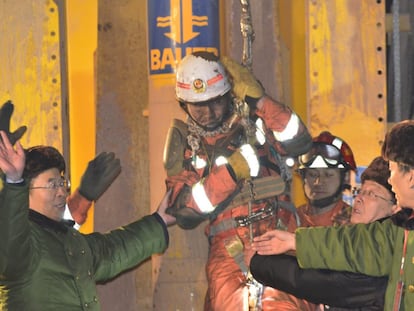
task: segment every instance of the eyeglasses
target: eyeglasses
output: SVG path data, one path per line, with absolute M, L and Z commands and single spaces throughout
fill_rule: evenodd
M 58 188 L 62 188 L 66 191 L 68 191 L 70 188 L 70 181 L 64 178 L 62 178 L 58 179 L 52 180 L 44 186 L 31 187 L 28 189 L 46 189 L 55 190 L 55 192 Z
M 365 197 L 368 197 L 372 199 L 381 199 L 387 202 L 389 202 L 393 204 L 395 204 L 395 201 L 392 199 L 387 199 L 377 194 L 376 194 L 372 191 L 371 190 L 367 191 L 368 190 L 362 190 L 358 189 L 354 191 L 354 197 L 358 195 Z
M 306 167 L 310 166 L 316 158 L 317 156 L 321 156 L 324 161 L 328 167 L 337 167 L 339 163 L 343 163 L 342 154 L 341 156 L 340 150 L 333 146 L 324 143 L 314 142 L 311 149 L 305 154 L 299 156 L 299 162 Z

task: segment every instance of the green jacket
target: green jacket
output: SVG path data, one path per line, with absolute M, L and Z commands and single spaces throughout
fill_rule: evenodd
M 400 270 L 402 259 L 405 229 L 408 234 L 406 253 L 401 279 L 404 283 L 402 298 L 399 310 L 414 311 L 414 219 L 410 219 L 412 210 L 405 209 L 384 222 L 376 222 L 366 225 L 362 224 L 337 227 L 320 227 L 301 229 L 296 230 L 296 240 L 297 258 L 300 266 L 304 268 L 316 268 L 351 271 L 376 276 L 390 275 L 385 296 L 385 303 L 384 310 L 392 310 L 396 294 L 397 285 L 400 279 Z
M 15 185 L 5 184 L 0 195 L 0 282 L 0 310 L 25 311 L 51 311 L 100 310 L 99 300 L 97 295 L 96 282 L 102 282 L 112 278 L 125 270 L 135 266 L 155 253 L 163 252 L 168 247 L 168 231 L 158 215 L 152 215 L 105 234 L 95 233 L 85 235 L 62 223 L 54 221 L 40 214 L 28 209 L 28 185 Z

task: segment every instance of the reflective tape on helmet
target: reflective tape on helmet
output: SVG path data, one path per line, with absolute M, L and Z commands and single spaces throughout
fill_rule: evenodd
M 290 119 L 284 130 L 282 132 L 274 131 L 273 132 L 274 135 L 277 140 L 281 142 L 291 139 L 297 135 L 299 128 L 300 120 L 297 115 L 293 112 L 292 113 Z
M 333 145 L 340 150 L 341 150 L 343 143 L 344 142 L 340 139 L 336 137 L 332 142 L 331 144 Z
M 249 144 L 245 144 L 240 147 L 240 152 L 241 154 L 245 159 L 248 164 L 250 171 L 250 176 L 255 177 L 258 175 L 259 170 L 260 166 L 258 158 L 255 151 L 251 145 Z
M 193 185 L 192 190 L 192 194 L 195 201 L 201 212 L 206 214 L 214 211 L 216 207 L 212 204 L 207 195 L 205 191 L 205 189 L 203 185 L 203 180 L 200 181 Z

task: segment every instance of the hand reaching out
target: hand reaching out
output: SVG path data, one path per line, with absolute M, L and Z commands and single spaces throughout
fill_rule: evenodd
M 263 255 L 271 255 L 282 254 L 292 250 L 296 250 L 295 234 L 286 231 L 278 230 L 274 230 L 264 233 L 264 234 L 253 239 L 252 247 L 258 254 Z
M 171 215 L 166 213 L 166 210 L 168 207 L 169 198 L 172 192 L 171 188 L 170 190 L 167 191 L 163 198 L 158 207 L 157 212 L 159 215 L 164 221 L 167 226 L 175 224 L 176 220 L 176 218 L 175 217 Z
M 16 142 L 15 147 L 13 147 L 5 131 L 0 131 L 1 138 L 0 143 L 0 168 L 9 180 L 13 182 L 19 181 L 22 177 L 23 172 L 25 163 L 25 155 L 24 150 L 19 141 Z

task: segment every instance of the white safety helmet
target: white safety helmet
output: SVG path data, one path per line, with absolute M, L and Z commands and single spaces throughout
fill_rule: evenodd
M 196 53 L 185 56 L 180 63 L 177 69 L 176 76 L 176 96 L 179 101 L 193 103 L 202 102 L 222 96 L 231 90 L 231 85 L 224 67 L 219 60 L 214 54 L 207 52 L 196 52 Z

